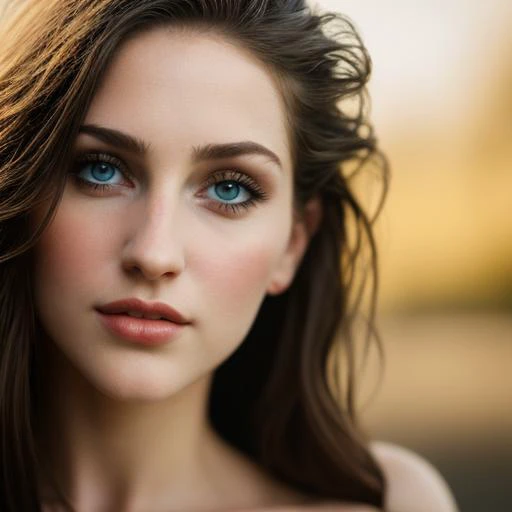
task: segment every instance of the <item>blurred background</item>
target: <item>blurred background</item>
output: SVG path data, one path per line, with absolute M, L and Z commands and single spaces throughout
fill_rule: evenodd
M 368 359 L 363 392 L 363 422 L 373 437 L 403 445 L 420 453 L 434 464 L 448 481 L 462 512 L 507 512 L 512 510 L 512 212 L 512 2 L 508 0 L 320 0 L 311 4 L 346 14 L 358 28 L 375 64 L 370 85 L 372 119 L 382 147 L 390 160 L 392 175 L 388 200 L 376 228 L 381 266 L 380 325 L 385 355 L 383 380 L 378 384 L 377 353 Z

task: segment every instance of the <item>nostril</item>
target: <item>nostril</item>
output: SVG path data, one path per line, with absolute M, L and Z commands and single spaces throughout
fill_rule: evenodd
M 145 264 L 137 263 L 125 263 L 123 266 L 127 273 L 136 278 L 144 278 L 152 281 L 164 278 L 171 278 L 176 276 L 182 271 L 180 267 L 174 266 L 169 270 L 170 265 L 166 265 L 146 262 Z

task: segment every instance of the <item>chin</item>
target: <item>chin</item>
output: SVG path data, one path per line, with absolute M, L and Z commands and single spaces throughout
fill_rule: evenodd
M 185 375 L 166 365 L 162 368 L 157 365 L 138 365 L 137 369 L 130 365 L 125 365 L 119 364 L 114 370 L 102 369 L 103 371 L 96 371 L 86 379 L 98 392 L 112 400 L 123 402 L 148 403 L 167 400 L 179 394 L 193 390 L 205 380 L 202 376 Z
M 150 375 L 142 376 L 138 375 L 134 376 L 111 376 L 93 384 L 98 392 L 112 400 L 124 402 L 153 402 L 165 400 L 175 395 L 180 391 L 180 387 L 177 383 L 169 382 L 169 379 L 160 379 L 154 375 Z
M 169 398 L 174 395 L 176 391 L 158 382 L 145 382 L 138 384 L 134 382 L 127 383 L 122 381 L 110 382 L 96 388 L 101 394 L 112 400 L 121 402 L 142 403 L 148 403 L 162 401 Z

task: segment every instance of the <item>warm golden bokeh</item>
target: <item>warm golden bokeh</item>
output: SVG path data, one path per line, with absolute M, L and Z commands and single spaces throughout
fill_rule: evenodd
M 512 448 L 508 448 L 512 429 L 512 374 L 507 370 L 512 360 L 512 93 L 512 2 L 505 0 L 482 2 L 464 0 L 408 2 L 404 0 L 322 0 L 313 3 L 348 15 L 361 32 L 375 65 L 370 88 L 372 99 L 372 118 L 383 148 L 390 160 L 392 177 L 388 199 L 377 228 L 381 269 L 381 330 L 386 358 L 382 383 L 377 392 L 376 352 L 370 360 L 362 393 L 365 423 L 376 437 L 391 440 L 416 449 L 436 463 L 453 488 L 463 511 L 505 511 L 512 501 L 506 477 L 512 469 Z
M 392 171 L 391 187 L 386 207 L 378 228 L 382 267 L 382 305 L 388 310 L 420 307 L 484 305 L 510 307 L 512 296 L 512 47 L 512 35 L 508 29 L 512 20 L 512 3 L 502 0 L 481 3 L 458 0 L 449 3 L 364 0 L 353 1 L 323 0 L 317 4 L 346 13 L 360 30 L 374 60 L 374 70 L 370 87 L 372 95 L 372 117 L 383 147 L 390 160 Z

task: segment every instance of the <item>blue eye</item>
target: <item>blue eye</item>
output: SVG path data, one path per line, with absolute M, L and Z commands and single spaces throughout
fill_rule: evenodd
M 113 156 L 106 154 L 92 153 L 84 156 L 76 162 L 73 174 L 79 185 L 99 190 L 108 190 L 122 183 L 124 174 L 124 167 L 122 162 Z M 107 183 L 114 178 L 116 172 L 119 176 L 118 181 Z
M 109 163 L 103 162 L 97 162 L 95 163 L 90 163 L 83 168 L 89 170 L 93 178 L 101 182 L 109 181 L 115 173 L 115 166 Z
M 210 186 L 207 190 L 208 196 L 212 199 L 219 199 L 224 202 L 230 204 L 235 204 L 244 203 L 251 199 L 252 195 L 243 185 L 236 181 L 232 180 L 225 180 Z
M 241 171 L 235 169 L 212 172 L 208 177 L 199 197 L 206 197 L 213 203 L 213 207 L 230 216 L 236 215 L 267 199 L 267 195 L 263 188 L 249 175 Z M 131 174 L 123 162 L 112 155 L 104 153 L 88 153 L 77 159 L 71 172 L 73 178 L 78 186 L 85 190 L 94 190 L 96 194 L 110 193 L 130 183 Z M 117 172 L 118 176 L 117 181 L 111 182 Z

